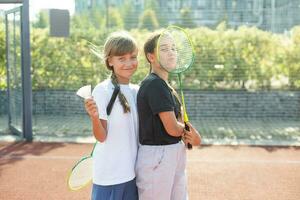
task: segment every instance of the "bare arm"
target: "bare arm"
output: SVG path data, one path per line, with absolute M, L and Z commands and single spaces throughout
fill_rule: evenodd
M 185 143 L 188 143 L 194 146 L 200 146 L 201 144 L 201 136 L 199 132 L 193 127 L 191 123 L 187 122 L 187 126 L 188 125 L 190 130 L 188 132 L 186 129 L 183 139 Z
M 92 120 L 93 132 L 95 138 L 100 142 L 104 142 L 106 140 L 107 134 L 107 121 L 105 120 L 94 118 L 96 119 L 90 119 Z
M 90 117 L 92 122 L 93 132 L 94 136 L 98 141 L 103 142 L 106 140 L 107 134 L 107 121 L 105 120 L 99 119 L 99 115 L 98 111 L 97 106 L 93 98 L 90 98 L 85 100 L 85 108 Z
M 164 126 L 164 127 L 169 135 L 176 137 L 182 136 L 184 132 L 184 124 L 178 121 L 175 116 L 174 111 L 165 111 L 167 112 L 163 112 L 159 113 L 159 116 Z

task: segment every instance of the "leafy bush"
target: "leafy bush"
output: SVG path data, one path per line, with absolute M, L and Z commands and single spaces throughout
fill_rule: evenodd
M 6 53 L 5 46 L 6 46 L 5 41 L 5 35 L 4 24 L 0 17 L 0 90 L 6 87 L 6 77 L 5 79 L 6 74 L 6 70 L 5 57 Z
M 184 84 L 186 88 L 214 90 L 233 89 L 249 89 L 258 90 L 281 89 L 300 89 L 300 27 L 295 27 L 291 30 L 290 35 L 286 35 L 274 34 L 260 30 L 256 28 L 244 27 L 240 27 L 236 30 L 231 29 L 227 29 L 225 24 L 221 24 L 214 30 L 202 27 L 187 29 L 195 48 L 196 55 L 194 64 L 184 75 Z M 76 89 L 85 84 L 96 84 L 107 77 L 110 73 L 99 58 L 92 54 L 89 49 L 89 45 L 88 41 L 101 46 L 108 34 L 105 29 L 89 27 L 82 28 L 80 24 L 76 23 L 72 26 L 70 38 L 55 38 L 49 37 L 46 29 L 31 29 L 32 80 L 33 89 Z M 143 43 L 151 33 L 150 31 L 137 29 L 132 29 L 131 34 L 137 39 L 139 46 L 139 67 L 132 80 L 135 83 L 139 83 L 149 71 L 149 65 L 144 58 L 143 47 Z M 0 89 L 6 88 L 5 75 L 5 47 L 4 40 L 5 36 L 3 24 L 0 28 Z M 176 86 L 176 77 L 172 76 L 172 83 Z
M 159 24 L 154 11 L 150 9 L 146 9 L 148 10 L 145 10 L 140 19 L 140 21 L 139 28 L 141 29 L 154 30 L 158 28 L 159 26 Z
M 299 53 L 299 45 L 296 45 L 295 39 L 262 31 L 256 28 L 240 27 L 236 30 L 227 29 L 221 26 L 214 30 L 206 28 L 198 28 L 188 30 L 195 47 L 196 59 L 193 67 L 187 72 L 185 80 L 186 85 L 190 88 L 213 89 L 270 89 L 275 88 L 274 83 L 280 78 L 287 77 L 291 86 L 290 88 L 282 82 L 280 86 L 281 89 L 295 89 L 300 87 L 296 83 L 299 79 L 300 72 L 299 67 L 300 62 L 297 56 L 297 47 Z M 285 42 L 288 41 L 288 46 L 284 47 Z M 293 31 L 295 38 L 297 34 Z

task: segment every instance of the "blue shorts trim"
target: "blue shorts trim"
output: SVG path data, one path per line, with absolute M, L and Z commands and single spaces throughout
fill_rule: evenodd
M 91 199 L 94 200 L 138 200 L 138 193 L 135 179 L 131 180 L 131 181 L 119 184 L 114 185 L 104 186 L 93 184 L 92 191 L 92 195 Z

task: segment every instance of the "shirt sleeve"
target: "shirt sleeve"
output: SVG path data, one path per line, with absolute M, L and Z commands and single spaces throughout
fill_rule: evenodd
M 92 93 L 92 95 L 96 103 L 98 109 L 99 117 L 100 119 L 107 120 L 107 116 L 106 109 L 108 103 L 107 100 L 107 92 L 103 86 L 98 85 L 98 86 L 95 87 Z
M 153 80 L 149 85 L 148 89 L 145 96 L 147 97 L 147 101 L 154 116 L 155 115 L 161 112 L 172 111 L 174 111 L 174 105 L 170 91 L 166 84 L 162 81 L 164 80 Z

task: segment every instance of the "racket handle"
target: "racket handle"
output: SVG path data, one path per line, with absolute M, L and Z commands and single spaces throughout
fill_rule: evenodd
M 190 151 L 192 149 L 192 145 L 189 143 L 188 142 L 187 147 Z M 190 131 L 190 130 L 189 126 L 185 123 L 185 130 Z

